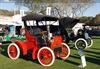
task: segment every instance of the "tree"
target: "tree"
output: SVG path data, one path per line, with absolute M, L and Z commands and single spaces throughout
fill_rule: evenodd
M 40 12 L 40 11 L 44 12 L 45 11 L 47 6 L 51 6 L 53 9 L 52 10 L 52 14 L 56 16 L 58 16 L 57 12 L 59 11 L 60 15 L 64 16 L 68 16 L 75 17 L 80 15 L 84 15 L 83 14 L 86 10 L 87 9 L 91 6 L 91 3 L 92 5 L 94 0 L 14 0 L 16 4 L 16 5 L 20 5 L 21 7 L 21 5 L 29 8 L 29 10 L 31 10 L 33 12 Z M 56 10 L 55 8 L 56 6 Z
M 0 9 L 0 15 L 9 16 L 13 16 L 13 12 L 11 11 Z
M 97 14 L 95 17 L 95 23 L 100 23 L 100 14 Z
M 89 22 L 94 18 L 92 17 L 83 16 L 79 18 L 80 22 L 79 20 L 80 23 L 85 23 Z

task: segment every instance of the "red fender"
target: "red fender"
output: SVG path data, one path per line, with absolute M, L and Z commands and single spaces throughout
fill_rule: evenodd
M 23 55 L 27 55 L 27 48 L 26 43 L 20 40 L 16 40 L 16 42 L 15 43 L 21 48 Z
M 37 59 L 37 54 L 39 49 L 40 48 L 36 47 L 34 48 L 33 49 L 32 54 L 32 58 L 35 59 Z
M 50 44 L 51 49 L 53 49 L 57 46 L 61 44 L 63 41 L 61 36 L 54 36 L 52 40 L 51 46 Z

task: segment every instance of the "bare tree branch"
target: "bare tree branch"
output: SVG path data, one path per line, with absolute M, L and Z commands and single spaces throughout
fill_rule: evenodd
M 47 6 L 51 6 L 52 8 L 52 13 L 54 16 L 58 16 L 57 12 L 60 11 L 58 12 L 61 14 L 59 15 L 65 16 L 69 16 L 74 17 L 78 16 L 83 15 L 83 14 L 91 5 L 92 3 L 93 5 L 94 0 L 14 0 L 16 4 L 21 6 L 21 5 L 29 8 L 31 11 L 36 12 L 44 12 L 44 9 L 45 11 Z M 57 11 L 56 9 L 55 11 L 55 7 L 58 9 L 60 10 Z

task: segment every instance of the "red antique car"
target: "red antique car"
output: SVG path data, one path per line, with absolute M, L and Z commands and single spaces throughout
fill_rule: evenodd
M 54 25 L 52 24 L 57 23 L 58 19 L 58 18 L 46 15 L 32 14 L 34 15 L 27 15 L 23 17 L 22 16 L 22 20 L 24 24 L 24 29 L 22 33 L 24 33 L 24 34 L 26 38 L 26 40 L 25 41 L 17 40 L 9 45 L 7 51 L 9 57 L 13 60 L 15 60 L 19 58 L 21 53 L 24 56 L 29 54 L 27 53 L 31 51 L 33 60 L 34 59 L 38 59 L 39 63 L 44 66 L 50 66 L 54 63 L 55 57 L 58 57 L 65 60 L 70 54 L 70 49 L 66 43 L 64 43 L 64 41 L 61 35 L 61 32 L 58 27 L 60 25 Z

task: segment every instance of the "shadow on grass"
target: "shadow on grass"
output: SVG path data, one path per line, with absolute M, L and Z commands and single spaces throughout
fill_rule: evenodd
M 75 47 L 76 46 L 69 46 L 71 50 L 72 49 L 76 50 Z
M 86 61 L 99 65 L 100 65 L 100 60 L 95 58 L 90 57 L 86 57 Z
M 100 50 L 99 48 L 89 48 L 95 50 Z
M 24 60 L 27 61 L 31 61 L 32 62 L 40 65 L 40 64 L 37 59 L 33 60 L 32 57 L 33 56 L 28 55 L 22 56 L 22 54 L 19 58 Z M 8 54 L 4 51 L 3 51 L 0 53 L 10 59 L 8 56 Z
M 97 56 L 89 54 L 90 57 L 87 57 L 86 55 L 86 61 L 96 64 L 100 65 L 100 56 Z M 79 59 L 81 58 L 76 54 L 74 55 L 70 55 L 70 57 L 71 57 Z M 93 52 L 93 53 L 97 53 L 98 54 L 97 52 Z M 100 55 L 100 54 L 99 53 L 99 55 Z M 75 57 L 75 55 L 76 55 L 76 56 Z
M 92 55 L 88 55 L 91 57 L 87 57 L 86 55 L 86 61 L 92 63 L 99 65 L 100 65 L 100 57 L 98 56 Z M 71 60 L 66 60 L 66 62 L 77 65 L 78 65 L 80 64 Z M 69 56 L 73 58 L 80 59 L 81 60 L 79 56 L 75 55 L 71 55 Z
M 100 56 L 98 55 L 99 56 L 95 55 L 87 54 L 87 55 L 95 58 L 100 59 Z
M 96 52 L 88 50 L 89 51 L 85 50 L 85 52 L 90 53 L 96 54 L 100 55 L 100 53 L 98 52 Z
M 77 66 L 81 63 L 74 62 L 76 61 L 69 60 L 65 60 L 65 62 L 70 63 Z
M 21 56 L 20 58 L 26 61 L 31 61 L 32 62 L 40 65 L 40 64 L 36 58 L 35 60 L 31 58 L 33 57 L 29 54 L 25 56 Z
M 100 39 L 100 37 L 92 37 L 92 39 Z
M 78 66 L 80 63 L 70 60 L 65 60 L 65 62 L 70 63 L 74 65 Z M 77 55 L 71 55 L 69 56 L 76 59 L 80 59 L 81 58 Z
M 75 47 L 75 45 L 71 44 L 69 44 L 67 45 L 71 48 L 69 49 L 74 49 Z
M 74 54 L 76 55 L 70 55 L 70 57 L 78 59 L 79 59 L 81 58 L 77 55 L 79 54 Z
M 8 57 L 7 53 L 7 49 L 8 45 L 3 45 L 5 46 L 1 46 L 1 54 L 7 57 Z
M 38 60 L 33 60 L 31 55 L 33 54 L 29 54 L 25 56 L 22 55 L 18 58 L 28 61 L 32 61 L 34 63 L 39 64 Z M 2 46 L 1 49 L 1 54 L 6 57 L 10 59 L 8 56 L 7 51 L 7 47 L 9 46 Z

